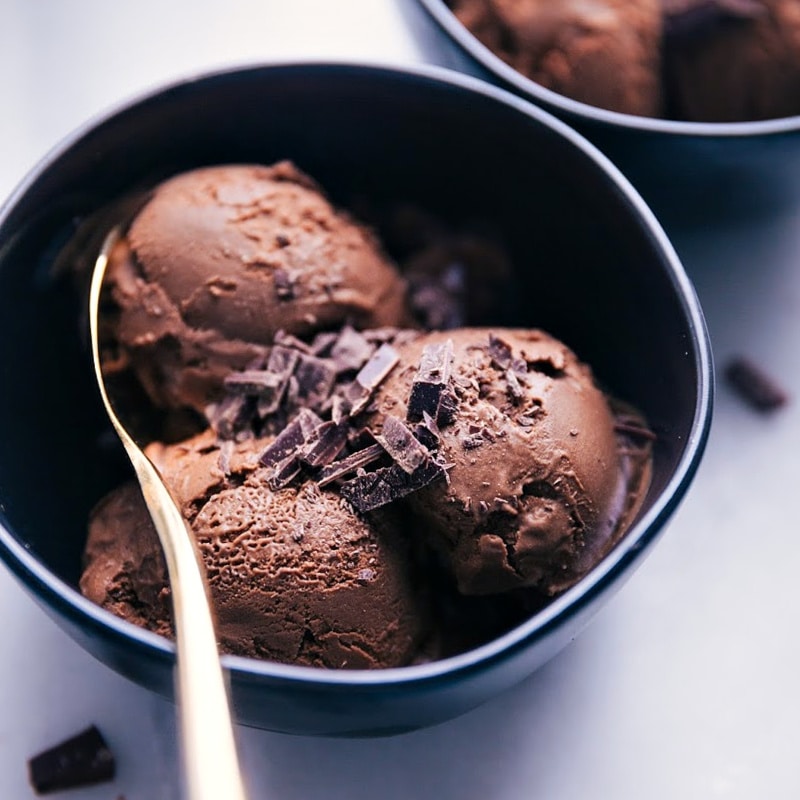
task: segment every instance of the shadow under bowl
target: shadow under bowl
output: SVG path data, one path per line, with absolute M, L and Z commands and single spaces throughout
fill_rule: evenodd
M 525 623 L 478 649 L 434 663 L 384 671 L 328 671 L 227 656 L 237 718 L 245 724 L 292 733 L 339 735 L 389 734 L 432 724 L 461 714 L 524 678 L 570 641 L 643 559 L 688 488 L 704 448 L 711 417 L 712 375 L 708 336 L 695 294 L 667 239 L 642 200 L 604 157 L 562 123 L 508 94 L 474 80 L 435 69 L 403 70 L 361 65 L 296 64 L 231 70 L 182 81 L 127 103 L 76 132 L 37 166 L 0 211 L 0 363 L 5 380 L 0 399 L 0 556 L 39 603 L 88 651 L 117 671 L 162 694 L 171 695 L 174 648 L 170 642 L 114 617 L 83 598 L 77 590 L 89 508 L 127 473 L 96 393 L 85 334 L 85 305 L 66 275 L 53 275 L 54 259 L 81 221 L 131 191 L 189 167 L 226 162 L 271 162 L 288 157 L 319 181 L 337 203 L 409 201 L 453 222 L 488 222 L 503 236 L 516 270 L 499 324 L 544 327 L 570 345 L 614 394 L 640 407 L 657 433 L 653 480 L 640 517 L 619 546 L 584 580 Z
M 417 0 L 441 35 L 428 37 L 421 44 L 432 61 L 437 62 L 449 45 L 456 47 L 458 68 L 511 91 L 562 119 L 600 148 L 626 175 L 666 226 L 705 227 L 719 219 L 732 220 L 773 213 L 792 194 L 791 189 L 800 177 L 800 115 L 775 119 L 720 123 L 683 121 L 645 117 L 608 110 L 566 97 L 531 80 L 498 57 L 466 28 L 442 0 Z

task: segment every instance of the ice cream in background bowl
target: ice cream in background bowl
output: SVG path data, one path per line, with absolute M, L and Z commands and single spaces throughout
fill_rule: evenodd
M 107 363 L 141 415 L 140 429 L 204 548 L 238 717 L 248 724 L 289 732 L 340 735 L 390 733 L 431 724 L 464 712 L 526 676 L 570 640 L 641 561 L 688 487 L 706 440 L 711 400 L 709 343 L 694 293 L 664 235 L 636 193 L 603 157 L 564 125 L 504 93 L 452 73 L 342 65 L 287 65 L 210 74 L 139 98 L 78 132 L 34 172 L 6 205 L 2 219 L 2 356 L 10 374 L 25 374 L 2 414 L 6 455 L 0 465 L 3 558 L 46 609 L 86 648 L 114 668 L 156 691 L 170 694 L 172 647 L 163 572 L 142 531 L 148 523 L 94 395 L 81 328 L 80 263 L 129 197 L 146 197 L 111 261 Z M 54 386 L 73 423 L 64 426 L 51 411 Z M 33 486 L 49 485 L 59 502 L 35 503 Z M 133 584 L 114 564 L 140 564 Z M 238 215 L 236 226 L 220 224 L 220 207 Z M 156 216 L 170 194 L 184 199 Z M 124 149 L 124 167 L 108 171 Z
M 800 8 L 791 0 L 515 0 L 419 0 L 442 36 L 427 54 L 434 62 L 441 59 L 507 88 L 567 121 L 610 156 L 668 225 L 688 221 L 678 213 L 688 198 L 698 198 L 697 206 L 708 210 L 754 206 L 753 197 L 762 197 L 767 185 L 779 183 L 785 161 L 796 157 L 800 111 Z

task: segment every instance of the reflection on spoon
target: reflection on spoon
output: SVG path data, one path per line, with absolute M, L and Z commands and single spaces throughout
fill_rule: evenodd
M 246 796 L 239 766 L 233 732 L 233 726 L 225 681 L 219 659 L 210 603 L 201 560 L 195 548 L 193 536 L 158 472 L 117 417 L 106 391 L 99 355 L 98 313 L 101 289 L 110 253 L 120 234 L 116 227 L 106 237 L 93 269 L 89 300 L 89 315 L 93 362 L 98 386 L 107 414 L 131 461 L 165 554 L 171 590 L 177 649 L 177 669 L 176 680 L 187 794 L 190 800 L 245 800 Z

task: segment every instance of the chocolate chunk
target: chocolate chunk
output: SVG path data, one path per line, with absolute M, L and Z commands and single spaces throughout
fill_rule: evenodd
M 762 412 L 770 412 L 786 405 L 790 399 L 787 392 L 769 375 L 757 365 L 746 357 L 737 357 L 730 361 L 725 370 L 725 376 L 732 387 L 755 409 Z
M 490 334 L 487 351 L 494 365 L 499 369 L 506 370 L 510 367 L 512 359 L 512 349 L 508 344 L 493 334 Z
M 339 338 L 339 334 L 334 332 L 323 332 L 316 335 L 312 341 L 310 347 L 313 354 L 319 357 L 328 357 L 333 346 Z
M 266 482 L 271 490 L 276 491 L 289 485 L 299 474 L 301 470 L 301 463 L 297 454 L 293 453 L 278 463 Z
M 385 449 L 380 444 L 373 444 L 323 468 L 318 475 L 317 483 L 319 487 L 323 487 L 344 476 L 352 473 L 373 463 L 385 455 Z
M 407 408 L 407 421 L 419 422 L 426 412 L 438 421 L 440 402 L 450 379 L 453 356 L 453 341 L 449 338 L 445 343 L 428 345 L 424 347 L 420 361 L 420 366 L 414 378 Z
M 279 345 L 305 353 L 311 354 L 311 347 L 300 339 L 282 330 L 278 330 L 275 335 L 273 341 L 275 345 Z
M 251 409 L 248 398 L 242 395 L 227 395 L 218 403 L 207 407 L 206 415 L 212 428 L 220 439 L 233 439 L 237 433 L 248 425 Z
M 296 402 L 303 407 L 317 411 L 322 408 L 330 396 L 333 389 L 336 377 L 336 369 L 331 361 L 303 353 L 299 353 L 294 375 L 297 380 L 298 389 Z
M 524 396 L 524 391 L 515 372 L 510 368 L 506 370 L 505 376 L 509 395 L 514 403 L 518 404 Z
M 389 415 L 384 419 L 382 434 L 375 437 L 378 442 L 386 451 L 397 465 L 408 474 L 413 474 L 416 469 L 429 460 L 429 454 L 425 447 L 415 438 L 411 430 L 400 420 L 393 416 Z
M 386 378 L 399 361 L 399 354 L 391 345 L 383 343 L 358 373 L 354 381 L 345 391 L 345 398 L 351 405 L 350 416 L 355 416 L 366 408 L 374 391 Z
M 312 411 L 308 409 L 302 409 L 296 418 L 284 428 L 281 432 L 262 454 L 259 460 L 265 466 L 270 467 L 282 464 L 288 457 L 296 456 L 301 447 L 305 445 L 324 422 Z
M 371 473 L 357 476 L 343 483 L 340 490 L 341 495 L 360 513 L 365 513 L 388 504 L 404 497 L 426 486 L 439 478 L 446 476 L 445 469 L 433 459 L 429 459 L 410 474 L 405 471 L 397 464 L 381 468 Z
M 332 347 L 330 354 L 338 373 L 360 370 L 372 356 L 376 347 L 371 343 L 360 333 L 348 325 L 343 328 Z
M 295 298 L 294 283 L 289 274 L 284 270 L 279 268 L 273 271 L 273 277 L 276 297 L 280 300 L 289 300 Z
M 276 412 L 285 396 L 289 381 L 297 364 L 299 357 L 298 351 L 284 346 L 276 345 L 271 349 L 266 368 L 272 378 L 262 390 L 257 402 L 257 412 L 262 419 Z
M 688 44 L 713 32 L 722 25 L 756 19 L 766 13 L 763 0 L 664 0 L 664 37 L 672 47 Z
M 486 441 L 482 435 L 480 433 L 467 436 L 462 439 L 462 447 L 466 450 L 476 449 L 482 446 Z
M 231 393 L 256 396 L 274 391 L 278 380 L 277 376 L 266 370 L 248 370 L 232 373 L 226 376 L 223 383 L 225 389 Z
M 115 761 L 113 755 L 97 727 L 92 726 L 73 737 L 33 757 L 28 762 L 28 770 L 30 782 L 35 792 L 40 795 L 72 788 L 82 787 L 113 780 L 115 773 Z
M 440 432 L 435 420 L 428 414 L 423 414 L 423 421 L 415 426 L 414 433 L 415 437 L 430 451 L 438 449 L 440 442 Z
M 316 440 L 309 443 L 300 457 L 303 462 L 313 468 L 329 465 L 334 461 L 347 443 L 348 439 L 348 427 L 347 423 L 337 424 L 331 420 L 323 423 L 316 431 Z

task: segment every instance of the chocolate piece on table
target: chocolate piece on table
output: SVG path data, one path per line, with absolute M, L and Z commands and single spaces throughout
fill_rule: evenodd
M 739 356 L 729 362 L 725 370 L 725 375 L 730 385 L 754 408 L 759 411 L 766 412 L 775 410 L 787 404 L 789 400 L 788 394 L 775 380 L 756 364 L 747 358 Z
M 512 361 L 512 351 L 510 346 L 498 337 L 490 333 L 489 338 L 488 353 L 494 365 L 499 368 L 505 370 L 510 368 Z
M 449 339 L 444 343 L 427 345 L 423 350 L 418 371 L 413 381 L 407 408 L 407 420 L 416 422 L 420 421 L 425 413 L 438 420 L 442 398 L 450 379 L 453 356 L 453 341 Z
M 93 725 L 86 730 L 31 758 L 28 762 L 29 781 L 37 794 L 45 794 L 99 783 L 112 780 L 115 773 L 115 761 L 113 755 L 97 727 Z

